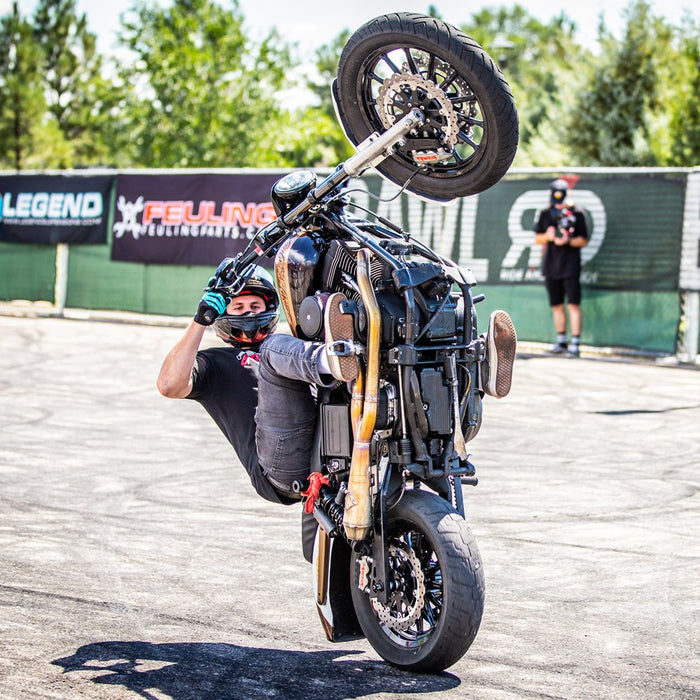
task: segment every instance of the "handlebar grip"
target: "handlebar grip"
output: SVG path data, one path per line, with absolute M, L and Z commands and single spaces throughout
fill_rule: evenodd
M 211 309 L 208 309 L 204 312 L 203 317 L 206 323 L 209 325 L 213 324 L 213 323 L 217 317 L 215 311 Z

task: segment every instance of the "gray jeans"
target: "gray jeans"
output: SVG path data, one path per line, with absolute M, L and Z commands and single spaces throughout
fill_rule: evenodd
M 260 464 L 266 476 L 278 492 L 289 495 L 294 481 L 300 481 L 308 477 L 316 422 L 316 403 L 311 385 L 326 387 L 336 386 L 337 382 L 331 375 L 319 374 L 318 359 L 324 344 L 304 341 L 283 333 L 277 333 L 268 337 L 261 346 L 258 380 L 258 404 L 256 414 L 256 447 Z

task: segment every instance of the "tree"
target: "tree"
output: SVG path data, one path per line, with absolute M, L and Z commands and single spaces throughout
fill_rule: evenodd
M 346 28 L 327 44 L 323 45 L 315 51 L 316 61 L 315 65 L 317 73 L 317 79 L 311 78 L 307 80 L 307 88 L 315 95 L 319 102 L 320 109 L 331 118 L 335 120 L 335 114 L 330 87 L 336 75 L 340 56 L 344 47 L 351 35 L 350 30 Z
M 668 54 L 670 35 L 663 23 L 651 15 L 649 4 L 644 0 L 636 0 L 625 9 L 626 21 L 622 42 L 602 30 L 600 40 L 602 54 L 589 86 L 578 94 L 576 107 L 567 125 L 571 136 L 570 144 L 579 164 L 594 166 L 647 166 L 659 164 L 652 147 L 652 115 L 662 109 L 659 90 L 660 57 Z
M 122 44 L 136 56 L 132 65 L 122 65 L 121 74 L 126 84 L 133 86 L 135 97 L 127 123 L 137 165 L 148 167 L 225 167 L 257 165 L 252 154 L 260 150 L 261 140 L 278 118 L 279 106 L 276 96 L 290 67 L 289 48 L 273 30 L 258 46 L 251 45 L 244 33 L 237 0 L 233 0 L 229 11 L 210 0 L 175 0 L 170 8 L 139 1 L 123 22 Z
M 20 17 L 16 0 L 9 15 L 0 18 L 0 167 L 20 170 L 29 166 L 45 109 L 40 73 L 41 57 L 40 51 L 31 40 L 32 36 L 31 24 Z
M 39 0 L 34 17 L 33 38 L 42 51 L 44 82 L 49 111 L 70 148 L 60 167 L 75 167 L 105 163 L 107 148 L 103 141 L 102 134 L 110 115 L 110 108 L 115 100 L 112 85 L 103 77 L 103 59 L 96 51 L 96 36 L 88 30 L 85 14 L 77 15 L 76 0 Z
M 669 165 L 693 167 L 700 164 L 700 105 L 697 98 L 700 93 L 700 26 L 688 16 L 680 30 L 680 46 L 672 82 L 675 88 L 676 98 L 671 104 L 668 132 L 671 146 L 669 156 L 664 164 Z
M 470 22 L 462 26 L 463 30 L 484 47 L 500 66 L 512 89 L 520 117 L 520 144 L 515 163 L 520 166 L 558 166 L 568 159 L 568 134 L 564 126 L 565 118 L 573 106 L 573 97 L 586 78 L 592 56 L 575 41 L 576 25 L 563 13 L 546 23 L 539 21 L 522 6 L 517 4 L 511 7 L 487 8 L 473 14 Z

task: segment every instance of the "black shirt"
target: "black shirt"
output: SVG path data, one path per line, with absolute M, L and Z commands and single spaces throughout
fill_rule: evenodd
M 548 241 L 542 263 L 542 272 L 545 278 L 554 279 L 565 279 L 571 277 L 579 278 L 581 270 L 581 259 L 580 248 L 568 245 L 558 246 L 552 241 Z M 570 210 L 575 217 L 574 228 L 571 238 L 578 237 L 588 238 L 586 222 L 583 213 L 572 206 L 561 210 L 550 208 L 541 210 L 534 228 L 535 233 L 544 233 L 550 225 L 557 227 L 558 217 L 562 211 Z
M 193 389 L 187 397 L 200 403 L 225 435 L 246 470 L 257 493 L 267 500 L 278 503 L 283 502 L 264 475 L 258 460 L 255 442 L 255 413 L 258 401 L 256 368 L 247 351 L 232 347 L 215 347 L 198 351 L 193 372 Z

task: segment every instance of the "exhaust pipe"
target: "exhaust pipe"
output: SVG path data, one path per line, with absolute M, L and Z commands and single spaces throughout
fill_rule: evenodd
M 376 419 L 379 389 L 380 313 L 370 278 L 370 254 L 368 250 L 362 249 L 358 252 L 357 269 L 360 291 L 368 319 L 367 366 L 363 382 L 361 374 L 355 382 L 351 407 L 351 413 L 353 420 L 354 440 L 343 522 L 345 532 L 349 540 L 359 541 L 367 538 L 372 525 L 371 482 L 370 475 L 370 445 Z M 364 383 L 364 395 L 360 392 Z

